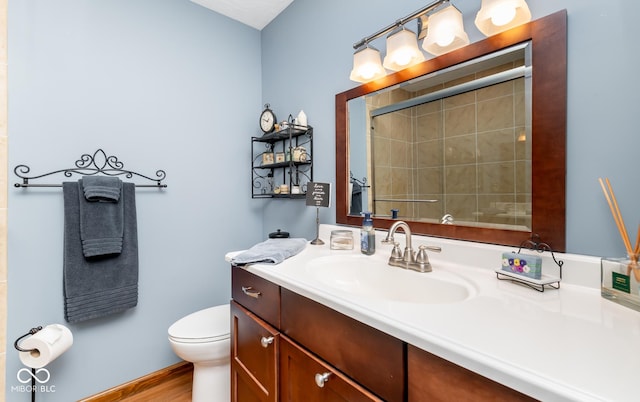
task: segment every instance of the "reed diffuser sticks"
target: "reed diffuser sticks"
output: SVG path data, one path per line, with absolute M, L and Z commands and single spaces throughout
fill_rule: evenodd
M 627 274 L 628 276 L 633 268 L 635 279 L 640 281 L 640 268 L 638 265 L 638 259 L 640 252 L 640 224 L 638 227 L 638 231 L 635 244 L 632 249 L 631 244 L 617 201 L 615 194 L 608 178 L 603 179 L 599 177 L 599 182 L 604 194 L 610 209 L 619 232 L 621 236 L 630 261 Z

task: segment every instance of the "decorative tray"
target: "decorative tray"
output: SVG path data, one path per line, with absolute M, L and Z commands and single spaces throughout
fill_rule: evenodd
M 541 279 L 536 279 L 527 277 L 514 273 L 500 269 L 494 269 L 497 275 L 497 279 L 502 280 L 508 280 L 513 282 L 517 282 L 530 287 L 541 292 L 544 292 L 546 286 L 550 287 L 554 289 L 560 289 L 560 284 L 561 278 L 543 274 L 542 275 Z

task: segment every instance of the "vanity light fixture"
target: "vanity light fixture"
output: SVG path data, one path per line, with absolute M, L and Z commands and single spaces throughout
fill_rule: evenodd
M 351 80 L 359 82 L 368 82 L 382 77 L 386 75 L 386 73 L 380 60 L 380 52 L 375 48 L 366 44 L 362 45 L 354 54 L 353 68 L 350 75 Z
M 425 57 L 418 47 L 418 39 L 426 35 L 421 47 L 426 51 L 437 56 L 470 44 L 468 36 L 464 31 L 462 13 L 447 0 L 435 0 L 426 6 L 361 40 L 352 46 L 355 50 L 352 70 L 350 76 L 351 80 L 363 83 L 384 77 L 387 70 L 398 71 L 407 68 L 424 61 Z M 482 0 L 482 6 L 475 19 L 476 25 L 483 34 L 490 36 L 531 20 L 531 14 L 525 0 Z M 369 43 L 374 40 L 388 34 L 386 44 L 387 52 L 382 65 L 380 52 Z M 416 18 L 418 22 L 418 35 L 404 26 Z
M 525 0 L 482 0 L 481 7 L 476 16 L 475 24 L 482 33 L 489 36 L 499 33 L 514 27 L 531 21 L 531 14 L 529 9 Z
M 416 34 L 412 31 L 402 26 L 388 35 L 386 40 L 387 50 L 383 65 L 385 68 L 394 71 L 398 71 L 409 67 L 425 60 L 425 57 L 418 47 Z
M 428 20 L 429 25 L 426 38 L 423 42 L 422 47 L 426 51 L 437 56 L 470 44 L 468 36 L 464 30 L 463 24 L 462 13 L 455 7 L 450 5 L 431 15 Z

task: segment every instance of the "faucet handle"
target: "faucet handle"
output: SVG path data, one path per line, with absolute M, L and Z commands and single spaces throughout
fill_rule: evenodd
M 442 251 L 442 248 L 438 246 L 421 245 L 420 247 L 419 245 L 419 249 L 425 249 L 434 252 L 438 252 L 438 253 Z
M 441 247 L 434 246 L 420 245 L 419 248 L 416 258 L 416 262 L 421 263 L 428 263 L 429 261 L 428 256 L 426 252 L 427 250 L 435 252 L 441 252 Z
M 391 258 L 397 260 L 401 260 L 402 258 L 402 253 L 400 249 L 399 244 L 398 242 L 393 242 L 394 246 L 391 253 Z
M 391 244 L 395 245 L 397 244 L 394 239 L 393 234 L 392 236 L 389 232 L 386 237 L 380 242 L 383 244 Z
M 431 272 L 432 268 L 426 251 L 430 246 L 420 245 L 416 257 L 415 261 L 415 265 L 418 271 L 423 272 Z
M 416 258 L 416 262 L 419 263 L 428 263 L 429 261 L 428 256 L 426 252 L 427 248 L 428 247 L 424 245 L 420 245 L 419 248 Z

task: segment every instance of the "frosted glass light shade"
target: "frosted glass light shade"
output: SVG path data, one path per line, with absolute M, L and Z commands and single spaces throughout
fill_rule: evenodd
M 354 53 L 353 68 L 350 75 L 350 80 L 358 82 L 368 82 L 382 77 L 386 75 L 386 72 L 381 63 L 380 58 L 380 52 L 372 47 L 368 46 L 358 50 Z
M 398 71 L 412 66 L 425 60 L 424 55 L 418 46 L 416 34 L 410 30 L 402 28 L 401 30 L 392 33 L 388 36 L 386 41 L 387 51 L 383 64 L 384 68 L 395 71 Z
M 482 0 L 481 7 L 476 16 L 475 23 L 478 28 L 484 35 L 489 36 L 499 33 L 519 25 L 529 22 L 531 19 L 531 13 L 525 0 Z
M 470 43 L 468 36 L 464 30 L 463 23 L 462 14 L 455 6 L 449 6 L 429 16 L 427 35 L 423 42 L 422 46 L 425 51 L 437 56 L 462 47 Z

